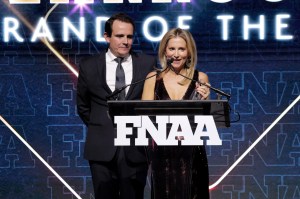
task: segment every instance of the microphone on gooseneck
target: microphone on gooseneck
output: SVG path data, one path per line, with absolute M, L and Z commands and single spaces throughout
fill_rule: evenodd
M 172 68 L 172 64 L 171 66 L 172 62 L 173 64 L 174 58 L 169 58 L 171 59 L 167 59 L 167 66 Z
M 137 81 L 130 84 L 125 85 L 122 87 L 114 90 L 111 94 L 106 97 L 107 100 L 117 100 L 118 96 L 119 92 L 120 93 L 128 87 L 131 86 L 138 84 L 145 81 L 146 80 L 158 75 L 160 73 L 164 71 L 156 70 L 156 74 L 150 76 L 143 79 Z
M 146 80 L 151 78 L 155 76 L 159 76 L 159 75 L 167 70 L 167 69 L 172 68 L 172 67 L 171 63 L 172 64 L 174 60 L 174 58 L 169 58 L 171 59 L 167 59 L 167 67 L 165 69 L 161 70 L 157 69 L 156 72 L 157 73 L 148 77 L 137 81 L 130 84 L 125 85 L 122 87 L 113 91 L 112 94 L 109 95 L 105 98 L 108 100 L 117 100 L 117 95 L 120 93 L 129 86 L 131 86 L 145 81 Z
M 198 85 L 203 85 L 207 87 L 212 90 L 218 94 L 222 96 L 225 96 L 227 99 L 228 101 L 231 97 L 231 95 L 224 92 L 207 84 L 206 83 L 202 83 L 198 80 L 195 80 L 190 78 L 175 71 L 172 65 L 170 64 L 172 64 L 174 60 L 175 59 L 171 58 L 167 60 L 167 66 L 174 72 L 178 75 L 179 75 L 194 82 L 196 82 L 200 84 Z

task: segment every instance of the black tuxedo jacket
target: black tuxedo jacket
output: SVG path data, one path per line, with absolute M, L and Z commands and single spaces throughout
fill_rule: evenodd
M 112 121 L 108 116 L 108 106 L 106 97 L 112 93 L 112 92 L 106 82 L 106 69 L 105 52 L 101 52 L 100 54 L 85 59 L 80 62 L 79 69 L 79 75 L 77 85 L 77 108 L 79 116 L 86 125 L 88 129 L 84 151 L 84 158 L 88 160 L 101 161 L 109 161 L 113 158 L 117 148 L 114 144 L 115 133 Z M 152 56 L 141 54 L 132 53 L 133 70 L 132 83 L 145 78 L 150 71 L 153 71 L 156 66 L 156 59 Z M 137 163 L 146 161 L 145 155 L 145 151 L 143 147 L 126 146 L 124 149 L 126 160 Z M 126 100 L 140 100 L 143 88 L 143 82 L 131 86 L 126 96 Z

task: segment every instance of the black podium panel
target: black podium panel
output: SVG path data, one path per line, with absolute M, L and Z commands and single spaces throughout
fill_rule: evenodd
M 230 119 L 229 112 L 230 108 L 227 100 L 166 100 L 128 100 L 124 101 L 108 101 L 109 111 L 111 118 L 114 118 L 114 116 L 135 115 L 145 115 L 149 116 L 166 115 L 185 115 L 189 116 L 200 115 L 212 115 L 215 121 L 217 127 L 230 127 Z

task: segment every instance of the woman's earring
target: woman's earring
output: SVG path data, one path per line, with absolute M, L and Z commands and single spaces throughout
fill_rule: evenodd
M 185 68 L 188 69 L 190 68 L 191 62 L 191 58 L 188 58 L 185 64 Z

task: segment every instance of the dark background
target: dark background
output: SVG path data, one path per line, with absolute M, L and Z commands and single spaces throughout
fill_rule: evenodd
M 139 4 L 131 4 L 126 1 L 120 4 L 106 4 L 97 0 L 94 4 L 88 5 L 90 12 L 85 11 L 80 15 L 80 10 L 73 12 L 76 6 L 72 3 L 57 6 L 48 18 L 48 24 L 55 38 L 51 45 L 78 71 L 77 65 L 82 57 L 94 54 L 106 48 L 106 44 L 95 41 L 94 20 L 96 16 L 109 16 L 117 12 L 124 12 L 133 17 L 137 25 L 134 46 L 135 50 L 145 53 L 157 55 L 158 43 L 145 39 L 142 29 L 143 21 L 154 14 L 166 19 L 169 28 L 177 27 L 177 15 L 189 15 L 194 18 L 187 22 L 196 41 L 198 50 L 198 69 L 207 73 L 213 86 L 231 94 L 230 104 L 232 109 L 231 119 L 236 120 L 238 115 L 233 112 L 239 112 L 241 117 L 240 121 L 232 123 L 230 128 L 219 128 L 219 134 L 223 142 L 222 146 L 206 146 L 209 160 L 210 184 L 214 183 L 248 148 L 300 93 L 299 40 L 300 0 L 285 0 L 276 3 L 263 0 L 234 0 L 228 3 L 220 4 L 208 0 L 194 1 L 190 3 L 153 3 L 145 0 Z M 31 42 L 32 31 L 12 10 L 15 9 L 34 27 L 40 17 L 45 16 L 54 4 L 44 1 L 36 5 L 10 5 L 4 1 L 0 1 L 0 114 L 74 189 L 83 199 L 93 198 L 93 192 L 90 173 L 87 161 L 82 158 L 86 129 L 76 113 L 76 88 L 77 78 L 41 41 Z M 211 199 L 300 199 L 300 116 L 300 107 L 299 102 L 250 152 L 211 192 Z M 0 198 L 10 199 L 49 198 L 76 198 L 71 193 L 11 131 L 1 121 L 0 126 Z M 69 42 L 62 42 L 62 18 L 67 17 L 78 24 L 79 16 L 85 16 L 87 35 L 84 43 L 73 35 Z M 266 15 L 266 40 L 259 40 L 257 31 L 251 31 L 249 40 L 243 40 L 243 15 L 249 15 L 252 23 L 257 23 L 259 15 Z M 9 42 L 3 41 L 3 17 L 16 17 L 20 22 L 19 33 L 25 40 L 22 44 L 13 39 Z M 291 14 L 290 18 L 283 21 L 289 25 L 284 34 L 293 35 L 293 40 L 281 41 L 275 39 L 275 14 Z M 223 41 L 221 35 L 221 22 L 215 18 L 222 14 L 230 14 L 235 17 L 229 24 L 229 41 Z M 161 25 L 153 23 L 150 31 L 153 35 L 161 33 Z M 147 187 L 144 198 L 149 198 Z M 212 94 L 212 99 L 216 98 L 216 94 Z

